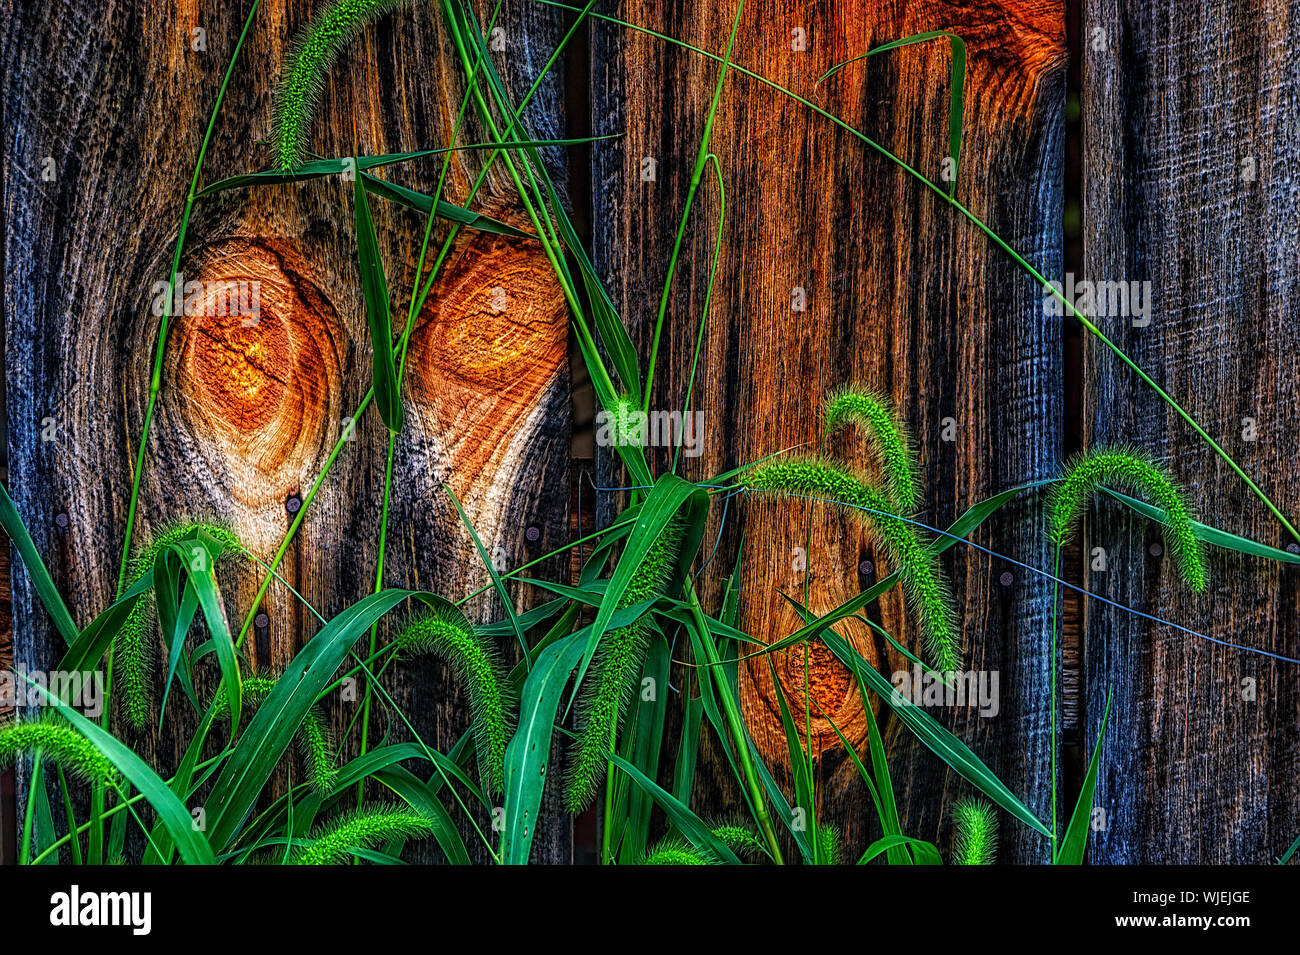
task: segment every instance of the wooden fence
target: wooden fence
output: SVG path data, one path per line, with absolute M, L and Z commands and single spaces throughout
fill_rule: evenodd
M 1205 523 L 1281 548 L 1291 539 L 1221 460 L 1107 349 L 1046 306 L 1043 289 L 977 226 L 866 140 L 941 183 L 951 172 L 948 126 L 953 50 L 940 38 L 825 71 L 880 44 L 933 29 L 959 34 L 969 55 L 955 199 L 1049 279 L 1120 283 L 1146 297 L 1094 321 L 1183 405 L 1291 517 L 1300 513 L 1300 479 L 1294 466 L 1300 332 L 1295 325 L 1297 114 L 1296 40 L 1276 3 L 1168 0 L 843 2 L 748 1 L 712 131 L 713 153 L 679 257 L 656 384 L 665 407 L 676 406 L 691 380 L 699 317 L 708 309 L 694 381 L 702 440 L 680 472 L 699 481 L 772 452 L 819 442 L 818 403 L 838 383 L 863 381 L 892 396 L 916 434 L 926 498 L 918 519 L 939 529 L 997 491 L 1054 477 L 1071 449 L 1126 441 L 1150 450 L 1187 484 Z M 198 146 L 248 3 L 5 4 L 3 59 L 7 485 L 80 625 L 113 598 L 153 360 L 155 283 L 167 277 Z M 279 573 L 327 619 L 374 590 L 386 441 L 374 410 L 356 415 L 371 379 L 347 183 L 330 179 L 224 194 L 196 204 L 179 271 L 208 290 L 257 282 L 262 318 L 176 317 L 142 472 L 138 533 L 185 516 L 227 520 L 264 561 L 301 517 Z M 460 498 L 486 549 L 512 566 L 556 548 L 613 508 L 629 478 L 591 440 L 591 399 L 551 267 L 535 243 L 467 230 L 457 242 L 413 334 L 405 431 L 396 446 L 383 583 L 462 595 L 490 581 L 444 486 Z M 1062 803 L 1071 807 L 1111 692 L 1089 857 L 1092 862 L 1267 862 L 1300 833 L 1300 804 L 1288 786 L 1300 767 L 1300 688 L 1295 665 L 1225 647 L 1094 600 L 1066 599 Z M 581 29 L 524 114 L 533 137 L 621 135 L 547 155 L 601 274 L 644 357 L 735 9 L 731 4 L 597 3 L 595 11 L 694 44 L 694 51 L 598 18 Z M 1050 811 L 1049 570 L 1041 494 L 1027 493 L 943 556 L 966 633 L 965 667 L 998 673 L 997 715 L 966 706 L 936 712 L 1042 818 Z M 1067 580 L 1113 602 L 1229 642 L 1298 657 L 1296 569 L 1216 551 L 1208 594 L 1186 597 L 1160 548 L 1160 528 L 1101 502 L 1063 570 Z M 323 94 L 313 147 L 325 156 L 382 154 L 440 145 L 451 137 L 465 86 L 435 3 L 388 15 L 350 46 Z M 826 612 L 883 575 L 889 562 L 849 519 L 816 506 L 737 500 L 711 514 L 701 595 L 712 606 L 744 540 L 741 628 L 774 640 L 799 626 L 779 591 L 798 592 L 810 570 L 810 608 Z M 314 5 L 264 1 L 228 90 L 204 166 L 204 181 L 266 167 L 274 68 Z M 875 836 L 868 797 L 830 722 L 863 744 L 865 717 L 845 670 L 812 647 L 821 812 L 858 852 Z M 880 712 L 905 831 L 947 846 L 949 809 L 969 788 L 885 710 Z M 521 99 L 573 22 L 573 12 L 533 0 L 505 0 L 493 38 L 506 84 Z M 430 745 L 449 747 L 466 727 L 465 700 L 443 667 L 429 662 L 405 671 L 395 695 Z M 273 585 L 252 621 L 249 661 L 274 672 L 318 627 L 285 586 Z M 15 560 L 12 655 L 26 668 L 49 666 L 57 635 Z M 450 164 L 450 198 L 524 227 L 513 183 L 497 172 L 469 199 L 482 156 L 459 152 Z M 377 206 L 381 249 L 398 302 L 412 284 L 422 233 L 418 216 Z M 741 669 L 744 716 L 761 749 L 778 763 L 784 745 L 765 659 Z M 694 808 L 704 817 L 727 815 L 740 800 L 720 752 L 706 741 Z M 535 860 L 583 860 L 585 832 L 548 799 Z M 846 633 L 886 676 L 908 664 L 864 622 Z M 870 620 L 910 641 L 913 618 L 896 591 L 867 609 Z M 1046 840 L 1006 824 L 1002 861 L 1045 862 Z M 248 567 L 225 586 L 232 623 L 241 623 L 264 575 Z M 147 759 L 175 761 L 178 740 L 166 730 L 132 738 Z M 393 180 L 431 192 L 441 163 L 394 166 Z M 802 700 L 802 655 L 777 662 L 788 692 Z M 502 615 L 490 593 L 471 605 L 479 621 Z M 559 557 L 537 571 L 558 580 L 571 566 Z M 339 700 L 331 715 L 341 730 L 355 705 Z M 722 248 L 711 298 L 705 295 L 717 240 Z M 313 483 L 353 426 L 318 493 Z M 864 449 L 851 440 L 833 449 L 854 460 Z

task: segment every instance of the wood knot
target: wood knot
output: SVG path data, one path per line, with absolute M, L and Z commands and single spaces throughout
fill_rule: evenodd
M 246 505 L 282 502 L 316 463 L 343 411 L 338 405 L 341 381 L 336 312 L 321 292 L 297 269 L 295 250 L 268 240 L 232 239 L 205 251 L 175 302 L 183 304 L 171 350 L 174 391 L 180 401 L 179 415 L 200 441 L 216 472 L 228 474 L 230 494 Z
M 844 515 L 805 503 L 757 499 L 747 505 L 739 628 L 771 645 L 799 630 L 805 621 L 786 596 L 806 605 L 814 614 L 826 614 L 858 593 L 858 569 L 865 544 L 862 530 Z M 836 727 L 855 748 L 866 740 L 866 722 L 861 696 L 850 671 L 821 640 L 814 640 L 771 655 L 782 693 L 803 735 L 805 706 L 810 711 L 813 755 L 836 751 L 842 747 Z M 788 751 L 778 700 L 767 655 L 748 658 L 741 668 L 741 694 L 744 717 L 764 757 L 777 766 L 788 763 Z M 834 628 L 874 667 L 878 662 L 878 652 L 867 625 L 852 618 L 838 622 Z M 758 541 L 774 542 L 768 547 L 759 546 Z M 810 523 L 812 547 L 808 548 Z
M 478 233 L 463 233 L 436 284 L 413 333 L 408 373 L 410 407 L 443 459 L 456 461 L 455 489 L 473 497 L 484 475 L 499 483 L 499 466 L 512 459 L 512 444 L 532 430 L 531 419 L 546 408 L 557 377 L 567 369 L 567 307 L 553 271 L 536 242 Z

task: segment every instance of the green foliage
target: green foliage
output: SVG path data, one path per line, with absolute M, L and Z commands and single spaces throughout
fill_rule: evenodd
M 327 865 L 341 863 L 355 850 L 369 848 L 395 838 L 409 838 L 427 835 L 433 830 L 430 822 L 421 814 L 405 807 L 366 807 L 340 816 L 322 824 L 312 834 L 312 844 L 301 848 L 290 858 L 291 864 L 308 865 Z
M 275 162 L 281 168 L 291 168 L 301 161 L 307 151 L 317 103 L 328 79 L 328 72 L 340 52 L 369 22 L 405 4 L 410 0 L 332 0 L 297 34 L 282 74 L 281 81 L 274 95 L 273 146 Z
M 1203 592 L 1209 582 L 1206 561 L 1196 531 L 1193 512 L 1184 492 L 1163 467 L 1144 454 L 1132 448 L 1097 448 L 1074 458 L 1067 466 L 1062 481 L 1052 490 L 1048 503 L 1048 536 L 1059 547 L 1068 542 L 1084 507 L 1098 488 L 1104 485 L 1116 485 L 1124 489 L 1144 492 L 1165 514 L 1165 541 L 1173 560 L 1185 582 L 1195 591 Z
M 601 640 L 582 685 L 579 697 L 580 728 L 570 755 L 565 790 L 565 804 L 570 811 L 579 812 L 591 801 L 607 769 L 607 754 L 615 748 L 618 729 L 634 692 L 651 633 L 649 622 L 644 617 L 627 626 L 607 631 Z M 680 522 L 670 521 L 655 540 L 618 601 L 618 610 L 660 597 L 672 577 L 683 533 Z
M 713 835 L 742 859 L 753 860 L 765 856 L 766 850 L 762 840 L 752 827 L 739 821 L 716 825 L 712 830 Z
M 909 602 L 919 619 L 930 663 L 942 672 L 960 668 L 961 638 L 951 597 L 936 560 L 922 541 L 914 525 L 897 517 L 892 500 L 837 463 L 817 457 L 790 457 L 767 461 L 755 466 L 742 477 L 742 485 L 754 491 L 817 499 L 849 507 L 857 518 L 873 530 L 898 568 Z
M 956 803 L 951 811 L 954 828 L 952 862 L 959 865 L 989 865 L 995 862 L 998 839 L 998 821 L 995 808 L 989 801 L 979 797 L 969 797 Z
M 295 738 L 307 769 L 309 781 L 315 790 L 323 795 L 331 791 L 337 771 L 333 744 L 327 727 L 317 708 L 313 707 L 306 711 Z M 269 677 L 246 677 L 241 683 L 241 704 L 244 714 L 251 714 L 274 688 L 277 681 Z M 226 696 L 219 696 L 213 703 L 213 722 L 230 718 L 230 706 Z
M 136 602 L 114 640 L 113 676 L 122 694 L 121 699 L 128 721 L 135 729 L 141 729 L 150 722 L 153 680 L 158 653 L 158 642 L 155 630 L 155 605 L 152 591 Z M 237 537 L 230 529 L 220 524 L 204 521 L 178 521 L 163 526 L 139 552 L 131 563 L 123 592 L 153 568 L 159 554 L 173 545 L 201 534 L 221 547 L 220 557 L 243 549 Z
M 505 753 L 514 728 L 517 701 L 496 647 L 489 638 L 475 630 L 461 614 L 445 610 L 435 613 L 424 613 L 408 620 L 396 639 L 400 653 L 413 655 L 432 654 L 451 667 L 468 691 L 480 780 L 486 790 L 497 794 L 503 790 Z
M 0 728 L 0 768 L 7 767 L 21 754 L 39 753 L 41 758 L 56 764 L 79 779 L 88 782 L 111 784 L 117 779 L 117 771 L 112 762 L 89 740 L 60 717 L 48 714 L 40 719 L 14 721 Z
M 671 866 L 694 865 L 706 865 L 713 864 L 696 849 L 684 840 L 676 837 L 670 837 L 661 841 L 648 852 L 644 860 L 643 865 L 664 865 Z
M 896 413 L 889 399 L 867 388 L 849 385 L 831 393 L 826 400 L 823 413 L 826 431 L 829 435 L 851 424 L 859 426 L 875 448 L 879 458 L 886 488 L 899 514 L 909 514 L 917 511 L 921 501 L 921 489 L 918 464 L 911 437 Z
M 843 861 L 843 844 L 842 835 L 839 829 L 832 825 L 822 824 L 817 829 L 816 836 L 818 848 L 817 855 L 822 865 L 840 865 Z

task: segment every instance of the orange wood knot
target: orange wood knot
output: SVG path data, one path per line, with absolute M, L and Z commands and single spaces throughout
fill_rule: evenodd
M 862 530 L 842 515 L 799 503 L 757 499 L 747 504 L 740 607 L 740 628 L 770 645 L 802 628 L 804 621 L 784 595 L 806 604 L 813 613 L 825 614 L 859 592 L 857 568 L 865 542 Z M 837 751 L 842 747 L 836 727 L 855 748 L 866 739 L 866 722 L 861 697 L 850 672 L 821 640 L 815 640 L 772 655 L 781 690 L 803 735 L 805 705 L 810 710 L 813 755 Z M 777 694 L 766 655 L 746 659 L 741 672 L 741 693 L 744 716 L 764 756 L 783 766 L 789 759 Z M 835 625 L 836 632 L 849 640 L 871 665 L 877 664 L 878 653 L 868 627 L 859 620 L 847 619 Z M 805 550 L 811 521 L 813 551 Z M 798 546 L 783 545 L 784 541 L 796 541 Z
M 183 302 L 183 313 L 176 316 L 177 332 L 171 350 L 179 414 L 192 431 L 206 439 L 205 448 L 233 481 L 229 491 L 246 505 L 282 501 L 285 493 L 294 489 L 336 433 L 344 410 L 339 405 L 341 359 L 337 352 L 340 336 L 334 308 L 297 267 L 294 249 L 269 240 L 232 239 L 205 252 L 176 302 Z
M 567 367 L 567 308 L 553 272 L 536 242 L 472 233 L 462 234 L 419 319 L 412 337 L 407 394 L 422 428 L 431 435 L 443 459 L 455 459 L 454 489 L 472 496 L 477 489 L 500 482 L 502 466 L 518 466 L 517 441 L 529 439 L 531 417 L 544 409 L 559 376 Z

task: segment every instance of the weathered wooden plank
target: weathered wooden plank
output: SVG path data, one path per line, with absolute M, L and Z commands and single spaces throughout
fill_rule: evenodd
M 820 442 L 816 407 L 828 388 L 846 381 L 862 381 L 892 395 L 919 439 L 926 493 L 920 520 L 943 527 L 977 499 L 1053 472 L 1061 443 L 1060 329 L 1043 316 L 1040 292 L 967 223 L 861 142 L 768 88 L 733 74 L 722 99 L 711 147 L 720 159 L 728 198 L 722 261 L 702 350 L 696 400 L 706 419 L 701 457 L 684 461 L 683 473 L 698 479 L 784 448 Z M 946 151 L 948 56 L 946 44 L 912 47 L 853 66 L 817 87 L 816 80 L 827 69 L 876 45 L 929 29 L 952 28 L 972 47 L 959 198 L 1040 268 L 1059 272 L 1064 19 L 1061 3 L 837 4 L 751 2 L 745 8 L 733 59 L 816 101 L 937 180 Z M 601 25 L 592 40 L 594 130 L 627 133 L 594 149 L 595 240 L 597 260 L 645 355 L 672 242 L 717 74 L 716 62 Z M 935 712 L 1045 818 L 1048 804 L 1047 588 L 1042 579 L 961 545 L 943 559 L 962 610 L 967 667 L 1000 675 L 1000 712 L 984 720 L 970 707 Z M 803 578 L 791 565 L 812 529 L 813 609 L 827 610 L 885 570 L 871 542 L 846 519 L 804 506 L 733 502 L 704 594 L 713 603 L 743 531 L 746 551 L 742 626 L 770 639 L 798 626 L 771 587 L 801 594 Z M 719 206 L 710 171 L 682 254 L 652 406 L 663 411 L 681 407 L 704 295 Z M 906 831 L 947 845 L 950 801 L 968 788 L 888 717 L 884 723 Z M 850 851 L 860 851 L 874 834 L 868 800 L 849 760 L 828 746 L 825 722 L 814 731 L 825 750 L 818 766 L 822 818 L 843 828 Z M 721 54 L 735 7 L 669 3 L 626 7 L 621 16 Z M 1012 505 L 975 535 L 976 542 L 1042 569 L 1050 562 L 1031 502 Z M 766 666 L 761 661 L 742 676 L 748 724 L 774 762 L 783 749 L 765 701 Z M 739 798 L 715 752 L 696 801 L 703 815 L 726 814 Z M 830 666 L 819 667 L 822 701 L 861 735 L 847 681 Z M 870 613 L 907 644 L 917 643 L 910 617 L 896 593 Z M 1044 860 L 1046 841 L 1008 824 L 1003 859 Z M 873 638 L 868 649 L 888 675 L 901 661 Z M 653 182 L 641 177 L 647 160 L 657 164 Z M 801 705 L 802 660 L 793 681 Z
M 1294 169 L 1300 160 L 1292 5 L 1278 4 L 1089 0 L 1084 9 L 1085 280 L 1149 283 L 1150 321 L 1111 314 L 1095 320 L 1205 427 L 1293 520 L 1300 509 L 1300 480 L 1292 463 L 1300 371 L 1294 278 L 1298 247 Z M 1103 750 L 1097 800 L 1108 825 L 1091 836 L 1091 860 L 1106 863 L 1266 863 L 1280 855 L 1300 830 L 1300 811 L 1291 786 L 1300 767 L 1295 725 L 1300 703 L 1294 665 L 1218 646 L 1094 603 L 1087 608 L 1087 727 L 1091 746 L 1109 690 L 1116 696 Z M 1090 588 L 1118 602 L 1224 640 L 1294 657 L 1300 656 L 1295 619 L 1300 575 L 1263 561 L 1212 553 L 1210 589 L 1204 597 L 1190 596 L 1162 555 L 1160 529 L 1105 504 L 1093 508 L 1087 546 L 1107 549 L 1106 573 L 1089 572 Z M 1089 444 L 1131 441 L 1169 464 L 1209 524 L 1283 547 L 1292 541 L 1240 481 L 1163 403 L 1094 342 L 1086 350 L 1084 416 Z
M 162 5 L 139 2 L 108 12 L 85 2 L 15 10 L 5 29 L 5 299 L 10 449 L 14 496 L 67 599 L 83 624 L 114 595 L 136 441 L 146 405 L 157 318 L 150 314 L 151 286 L 168 275 L 180 212 L 208 114 L 248 3 Z M 225 194 L 197 205 L 180 270 L 209 294 L 240 282 L 259 283 L 261 316 L 256 323 L 204 314 L 178 318 L 170 338 L 163 387 L 145 463 L 138 534 L 181 516 L 226 520 L 262 560 L 270 559 L 370 384 L 369 346 L 356 266 L 349 183 L 336 179 Z M 397 444 L 385 585 L 426 587 L 456 599 L 489 580 L 442 484 L 455 488 L 488 549 L 512 562 L 558 542 L 566 530 L 568 437 L 565 314 L 557 287 L 537 244 L 464 233 L 417 325 L 406 388 L 407 426 Z M 323 155 L 370 154 L 445 145 L 465 87 L 437 5 L 422 5 L 384 17 L 356 40 L 337 64 L 322 95 L 312 148 Z M 329 618 L 373 589 L 386 443 L 378 415 L 368 410 L 328 474 L 280 571 L 317 611 Z M 289 40 L 319 3 L 263 4 L 235 74 L 207 157 L 204 180 L 269 166 L 270 88 Z M 463 697 L 444 667 L 428 665 L 390 670 L 411 720 L 431 746 L 447 749 L 468 725 Z M 271 586 L 246 646 L 253 666 L 274 673 L 318 627 L 312 615 L 280 585 Z M 520 97 L 558 39 L 558 15 L 512 1 L 499 24 L 508 52 L 499 65 Z M 404 318 L 424 225 L 415 215 L 374 204 L 396 314 Z M 26 578 L 14 575 L 18 660 L 47 665 L 58 647 Z M 223 579 L 231 619 L 238 625 L 251 605 L 261 573 L 240 567 Z M 190 725 L 179 715 L 162 735 L 125 733 L 148 758 L 166 766 L 183 744 L 170 729 Z M 472 205 L 508 219 L 519 218 L 505 177 L 494 174 Z M 554 80 L 529 110 L 535 132 L 553 136 L 562 119 Z M 464 203 L 482 157 L 459 153 L 451 165 L 447 198 Z M 567 821 L 558 819 L 537 841 L 539 857 L 560 862 L 570 855 Z M 439 162 L 393 170 L 394 180 L 430 193 L 436 186 Z M 399 720 L 379 716 L 373 738 L 407 736 Z M 352 720 L 357 704 L 339 700 L 330 709 L 339 730 Z M 500 608 L 483 599 L 470 608 L 478 619 L 500 616 Z M 42 421 L 53 418 L 55 439 L 42 441 Z M 460 141 L 483 141 L 472 123 Z

